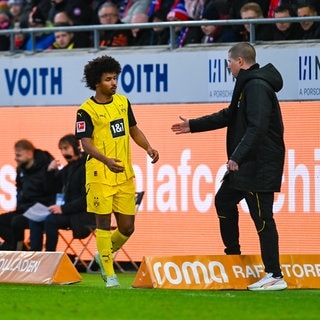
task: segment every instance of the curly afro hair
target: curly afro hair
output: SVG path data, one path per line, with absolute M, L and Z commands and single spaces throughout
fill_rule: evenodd
M 96 88 L 96 84 L 100 82 L 102 75 L 106 73 L 116 73 L 118 76 L 121 72 L 121 66 L 119 62 L 112 57 L 105 55 L 104 56 L 98 57 L 90 61 L 85 65 L 84 69 L 83 82 L 87 83 L 86 84 L 86 87 L 90 88 L 91 90 L 95 90 Z

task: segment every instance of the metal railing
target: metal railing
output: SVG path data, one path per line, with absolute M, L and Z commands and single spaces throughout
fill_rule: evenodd
M 255 32 L 256 25 L 263 24 L 273 24 L 281 22 L 288 22 L 292 23 L 307 22 L 313 21 L 318 23 L 320 20 L 320 16 L 313 16 L 311 17 L 301 17 L 279 18 L 247 19 L 212 20 L 179 21 L 165 22 L 129 23 L 125 24 L 93 25 L 53 27 L 33 28 L 10 29 L 4 30 L 0 30 L 0 35 L 8 35 L 10 38 L 10 48 L 8 52 L 12 54 L 18 51 L 14 47 L 14 36 L 17 34 L 25 34 L 30 35 L 31 41 L 31 50 L 28 52 L 35 53 L 35 34 L 41 32 L 53 33 L 58 31 L 79 32 L 88 31 L 93 33 L 93 46 L 89 48 L 97 50 L 101 49 L 100 44 L 100 32 L 110 30 L 126 30 L 135 28 L 144 29 L 150 29 L 155 27 L 170 28 L 170 40 L 168 44 L 168 48 L 173 51 L 176 47 L 175 40 L 175 27 L 193 27 L 205 25 L 230 26 L 249 24 L 250 26 L 250 37 L 249 41 L 253 44 L 256 43 Z

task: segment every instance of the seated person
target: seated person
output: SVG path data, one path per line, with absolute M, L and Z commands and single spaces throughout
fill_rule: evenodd
M 236 33 L 232 27 L 233 26 L 211 25 L 202 25 L 201 28 L 203 35 L 201 42 L 204 43 L 211 43 L 218 42 L 216 43 L 225 42 L 234 42 L 238 40 Z M 230 15 L 225 12 L 221 11 L 221 9 L 216 6 L 215 3 L 209 3 L 205 8 L 202 15 L 201 20 L 207 21 L 208 20 L 221 20 L 230 19 Z
M 49 208 L 50 213 L 43 222 L 37 222 L 29 220 L 31 246 L 31 250 L 36 251 L 41 251 L 43 244 L 43 233 L 46 233 L 45 251 L 56 251 L 58 239 L 58 229 L 71 229 L 73 233 L 73 237 L 81 239 L 86 237 L 90 234 L 90 230 L 86 225 L 95 225 L 95 220 L 93 215 L 87 213 L 86 208 L 85 173 L 85 167 L 86 155 L 80 149 L 79 140 L 72 134 L 68 134 L 61 138 L 58 145 L 62 155 L 67 160 L 67 165 L 58 171 L 58 175 L 64 196 L 64 204 L 58 203 L 50 205 Z M 51 163 L 53 170 L 59 166 L 59 162 Z
M 74 47 L 75 48 L 85 48 L 90 47 L 92 42 L 91 40 L 92 36 L 92 32 L 84 31 L 77 31 L 73 33 Z M 53 19 L 53 23 L 55 26 L 60 25 L 68 25 L 73 26 L 74 24 L 73 20 L 71 19 L 66 11 L 59 11 L 54 15 Z
M 273 40 L 277 41 L 282 40 L 297 40 L 302 39 L 302 35 L 303 31 L 299 23 L 281 22 L 277 22 L 279 23 L 275 23 L 273 33 L 272 31 L 273 39 Z M 289 5 L 281 5 L 274 9 L 274 18 L 284 18 L 295 17 L 294 13 L 292 9 Z
M 304 21 L 306 22 L 301 22 L 300 24 L 303 30 L 302 39 L 308 40 L 311 39 L 320 39 L 320 23 L 315 21 Z M 318 14 L 315 5 L 305 2 L 297 6 L 297 16 L 300 17 L 308 17 L 317 16 Z
M 175 45 L 179 48 L 184 46 L 187 44 L 199 43 L 201 42 L 202 32 L 200 27 L 191 27 L 179 26 L 175 28 L 175 34 L 176 36 L 175 41 Z M 167 20 L 170 21 L 190 21 L 193 20 L 189 17 L 187 12 L 183 4 L 184 3 L 179 3 L 176 7 L 172 8 L 167 15 Z
M 131 45 L 136 46 L 140 46 L 151 45 L 151 29 L 147 28 L 143 28 L 141 29 L 137 28 L 133 28 L 131 29 L 132 35 L 132 40 Z M 148 23 L 148 15 L 143 13 L 134 13 L 132 17 L 131 23 Z
M 114 30 L 104 30 L 101 34 L 101 38 L 100 47 L 108 46 L 106 47 L 115 46 L 130 46 L 132 39 L 132 34 L 130 29 L 126 30 L 112 29 Z M 99 8 L 98 13 L 99 21 L 101 25 L 112 25 L 123 24 L 120 19 L 118 6 L 112 3 L 106 2 Z
M 65 49 L 70 50 L 76 47 L 75 46 L 74 34 L 73 32 L 63 31 L 56 31 L 54 34 L 55 38 L 55 42 L 53 44 L 49 49 Z M 58 23 L 53 26 L 57 27 L 70 26 L 70 24 L 64 23 Z
M 262 19 L 264 18 L 262 10 L 259 4 L 258 4 L 254 2 L 249 2 L 242 6 L 240 10 L 241 19 Z M 272 26 L 269 24 L 257 24 L 253 27 L 255 27 L 255 40 L 260 40 L 265 41 L 272 40 Z M 242 36 L 242 41 L 249 41 L 250 39 L 250 24 L 244 24 L 244 29 L 240 32 L 241 38 Z
M 56 15 L 62 12 L 70 19 L 69 23 L 74 26 L 89 26 L 93 24 L 93 19 L 94 13 L 92 7 L 92 1 L 74 0 L 71 1 L 67 0 L 49 0 L 51 5 L 48 11 L 48 20 L 53 24 L 57 23 L 56 19 Z M 74 31 L 75 46 L 78 48 L 86 48 L 91 47 L 92 43 L 92 32 L 88 31 Z M 45 0 L 39 2 L 41 3 Z
M 170 37 L 170 30 L 169 28 L 161 27 L 154 27 L 151 29 L 150 36 L 150 44 L 153 45 L 168 45 Z M 160 10 L 156 10 L 150 17 L 149 20 L 152 24 L 152 22 L 157 23 L 166 21 L 167 12 L 162 9 L 158 9 Z
M 14 146 L 15 154 L 15 159 L 17 163 L 16 179 L 17 202 L 15 211 L 5 213 L 0 215 L 0 236 L 4 241 L 0 247 L 0 250 L 22 250 L 24 238 L 24 230 L 28 228 L 28 219 L 22 214 L 37 202 L 46 205 L 53 204 L 57 190 L 55 174 L 54 170 L 49 170 L 50 164 L 54 160 L 52 156 L 49 152 L 38 149 L 36 149 L 30 141 L 23 139 L 16 142 Z

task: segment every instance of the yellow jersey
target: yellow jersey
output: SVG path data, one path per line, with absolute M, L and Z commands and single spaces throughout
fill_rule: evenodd
M 134 173 L 131 161 L 131 157 L 129 125 L 129 119 L 128 115 L 129 103 L 125 96 L 118 94 L 114 94 L 112 102 L 105 104 L 95 102 L 92 98 L 88 99 L 82 104 L 77 112 L 77 118 L 76 133 L 78 138 L 89 135 L 86 132 L 88 126 L 91 127 L 90 136 L 95 147 L 104 155 L 108 158 L 114 158 L 120 160 L 125 169 L 123 173 L 113 173 L 105 164 L 89 155 L 86 162 L 86 183 L 101 183 L 114 186 L 125 182 L 134 176 Z

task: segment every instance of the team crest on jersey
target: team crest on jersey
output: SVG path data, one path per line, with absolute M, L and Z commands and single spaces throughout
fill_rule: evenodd
M 86 128 L 86 126 L 85 121 L 78 121 L 76 124 L 76 129 L 77 133 L 85 132 Z

